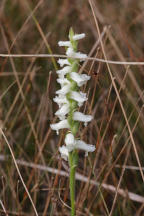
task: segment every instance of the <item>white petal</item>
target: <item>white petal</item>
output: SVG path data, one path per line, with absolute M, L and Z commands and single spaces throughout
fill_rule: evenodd
M 68 79 L 64 78 L 58 78 L 57 81 L 61 86 L 64 86 L 66 84 L 70 84 L 70 81 Z
M 76 147 L 75 143 L 76 145 L 75 139 L 72 133 L 68 133 L 65 138 L 66 148 L 67 146 L 68 152 L 69 152 L 73 151 Z
M 71 99 L 72 99 L 80 103 L 86 102 L 85 101 L 89 98 L 87 98 L 85 93 L 81 92 L 72 91 L 71 94 Z
M 70 90 L 71 85 L 69 84 L 65 85 L 59 90 L 55 92 L 57 93 L 55 94 L 59 94 L 66 95 Z
M 59 110 L 56 110 L 58 111 L 54 114 L 60 117 L 60 119 L 64 119 L 65 115 L 69 112 L 69 104 L 65 104 L 63 105 L 62 106 Z
M 63 96 L 60 95 L 58 96 L 57 96 L 52 100 L 55 102 L 59 105 L 60 108 L 62 104 L 67 103 L 68 103 L 68 102 L 65 96 L 61 95 Z
M 74 57 L 75 56 L 75 52 L 72 47 L 69 47 L 66 52 L 66 55 L 70 57 Z
M 73 57 L 81 59 L 86 59 L 87 57 L 87 55 L 80 52 L 75 53 L 75 56 Z
M 86 115 L 80 112 L 74 112 L 73 115 L 73 119 L 76 121 L 87 122 L 89 122 L 94 118 L 90 115 Z
M 66 66 L 60 70 L 56 70 L 58 71 L 56 73 L 60 76 L 58 77 L 64 78 L 64 77 L 67 73 L 71 72 L 71 68 L 72 70 L 71 66 Z
M 66 147 L 68 151 L 69 152 L 74 151 L 72 150 L 76 149 L 76 145 L 67 145 Z
M 94 145 L 86 144 L 84 141 L 80 140 L 76 140 L 76 148 L 83 150 L 87 152 L 91 152 L 95 151 L 95 146 Z
M 59 147 L 59 151 L 61 155 L 62 158 L 66 160 L 68 159 L 68 154 L 69 156 L 68 149 L 65 147 L 67 146 L 61 146 L 63 147 Z
M 71 46 L 71 42 L 69 41 L 59 41 L 58 44 L 60 46 L 66 46 L 70 47 Z
M 56 130 L 58 135 L 59 130 L 62 129 L 66 128 L 70 128 L 70 127 L 67 120 L 63 120 L 59 122 L 58 123 L 52 124 L 50 126 L 52 130 Z
M 69 61 L 66 59 L 59 59 L 57 62 L 59 63 L 62 68 L 64 65 L 70 65 Z
M 91 77 L 85 74 L 79 74 L 75 72 L 71 72 L 70 75 L 71 78 L 76 82 L 79 87 L 80 87 L 86 83 L 90 78 Z
M 78 102 L 78 106 L 80 107 L 83 106 L 83 102 Z
M 65 138 L 65 141 L 66 145 L 73 145 L 75 143 L 75 139 L 72 133 L 68 133 Z
M 73 36 L 73 40 L 77 40 L 82 39 L 85 37 L 85 33 L 81 33 L 83 34 L 76 34 Z
M 66 52 L 66 54 L 68 57 L 79 58 L 79 59 L 83 59 L 87 58 L 87 55 L 85 54 L 83 54 L 79 52 L 75 52 L 72 47 L 69 47 Z

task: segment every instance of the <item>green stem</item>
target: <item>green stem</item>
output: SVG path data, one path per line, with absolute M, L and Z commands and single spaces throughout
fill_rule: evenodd
M 71 216 L 75 216 L 75 176 L 76 168 L 77 164 L 78 156 L 77 152 L 75 150 L 69 153 L 69 157 L 70 173 L 70 191 L 71 207 Z
M 73 152 L 69 152 L 69 157 L 70 175 L 70 191 L 71 209 L 71 216 L 75 216 L 76 215 L 75 202 L 75 175 L 76 169 L 78 162 L 78 154 L 76 150 L 71 151 Z M 75 100 L 71 99 L 70 94 L 67 94 L 67 100 L 68 100 L 70 105 L 70 109 L 68 117 L 68 122 L 70 126 L 71 132 L 74 136 L 75 137 L 78 131 L 79 126 L 79 122 L 73 120 L 73 114 L 76 109 L 77 109 L 78 105 L 78 104 Z M 73 38 L 74 33 L 72 27 L 69 32 L 69 38 L 71 43 L 74 50 L 75 51 L 77 51 L 77 41 L 74 41 Z M 72 71 L 78 71 L 78 60 L 74 60 L 70 58 L 68 58 L 68 60 L 72 67 Z M 67 79 L 71 82 L 71 91 L 78 91 L 78 87 L 76 82 L 72 80 L 68 73 L 67 75 Z
M 70 190 L 71 204 L 71 216 L 75 216 L 75 168 L 72 168 L 71 166 L 70 171 Z

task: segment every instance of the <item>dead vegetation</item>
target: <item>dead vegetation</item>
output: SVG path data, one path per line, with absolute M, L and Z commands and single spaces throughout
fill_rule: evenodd
M 85 89 L 89 95 L 89 101 L 83 109 L 88 113 L 92 113 L 95 119 L 85 129 L 81 128 L 80 133 L 84 140 L 96 146 L 96 151 L 87 158 L 80 152 L 79 166 L 77 170 L 76 199 L 77 215 L 116 216 L 125 216 L 129 215 L 140 216 L 144 215 L 144 165 L 143 161 L 144 155 L 144 143 L 143 139 L 144 127 L 144 114 L 143 110 L 144 96 L 143 78 L 144 46 L 144 27 L 144 5 L 143 0 L 136 1 L 123 0 L 119 1 L 93 0 L 86 1 L 82 0 L 73 1 L 43 0 L 38 1 L 0 0 L 0 54 L 34 54 L 33 58 L 24 56 L 19 57 L 0 57 L 0 160 L 1 164 L 0 175 L 0 215 L 43 215 L 69 215 L 69 190 L 68 181 L 69 171 L 68 164 L 60 158 L 57 147 L 63 144 L 64 130 L 59 137 L 48 126 L 55 120 L 54 113 L 57 108 L 52 99 L 57 88 L 56 80 L 57 58 L 51 54 L 63 54 L 64 50 L 56 45 L 59 40 L 65 40 L 70 26 L 78 33 L 85 32 L 87 37 L 80 44 L 79 49 L 93 58 L 80 65 L 80 70 L 91 75 L 91 79 Z M 50 57 L 40 58 L 40 54 L 50 54 Z M 99 61 L 98 59 L 104 60 L 104 62 Z

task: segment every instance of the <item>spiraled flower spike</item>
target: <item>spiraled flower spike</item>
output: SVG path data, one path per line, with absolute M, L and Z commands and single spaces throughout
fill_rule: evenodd
M 96 149 L 93 145 L 87 144 L 83 141 L 79 139 L 75 138 L 78 131 L 80 122 L 84 123 L 84 127 L 94 118 L 90 115 L 86 115 L 78 111 L 79 107 L 81 107 L 87 99 L 86 93 L 80 92 L 80 87 L 84 85 L 90 78 L 90 76 L 83 74 L 78 74 L 78 68 L 79 62 L 84 60 L 88 55 L 78 52 L 77 53 L 78 40 L 85 38 L 85 33 L 79 34 L 74 34 L 72 27 L 69 32 L 69 41 L 59 41 L 57 45 L 66 47 L 66 51 L 67 59 L 59 59 L 58 62 L 63 68 L 57 71 L 58 78 L 57 81 L 60 84 L 61 88 L 56 91 L 57 96 L 53 100 L 58 104 L 59 108 L 55 114 L 61 120 L 57 123 L 50 125 L 53 130 L 57 130 L 56 131 L 58 135 L 60 129 L 65 129 L 63 128 L 70 129 L 68 133 L 65 137 L 65 145 L 59 148 L 60 154 L 65 160 L 69 159 L 70 171 L 70 183 L 71 205 L 71 215 L 74 216 L 75 214 L 74 187 L 75 189 L 75 171 L 78 161 L 78 154 L 77 150 L 79 149 L 85 151 L 86 155 L 90 152 L 92 152 Z

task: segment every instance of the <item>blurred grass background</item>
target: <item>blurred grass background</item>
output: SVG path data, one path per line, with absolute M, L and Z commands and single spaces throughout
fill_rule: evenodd
M 89 102 L 84 106 L 85 113 L 93 113 L 94 119 L 86 128 L 80 128 L 80 135 L 86 142 L 96 145 L 96 151 L 85 158 L 83 152 L 79 153 L 80 158 L 76 186 L 76 201 L 77 215 L 102 216 L 106 215 L 115 216 L 126 216 L 130 215 L 139 216 L 144 216 L 144 185 L 143 181 L 144 153 L 144 114 L 143 110 L 144 96 L 144 87 L 143 83 L 144 75 L 143 66 L 137 65 L 133 66 L 109 64 L 118 93 L 115 90 L 106 64 L 96 61 L 87 61 L 81 68 L 84 72 L 91 75 L 91 79 L 85 89 L 89 96 Z M 52 121 L 56 121 L 54 114 L 58 106 L 52 101 L 56 90 L 60 87 L 56 83 L 56 70 L 58 66 L 55 58 L 0 58 L 0 125 L 11 147 L 24 181 L 39 215 L 70 215 L 70 208 L 68 177 L 68 163 L 61 159 L 57 147 L 63 144 L 64 132 L 58 136 L 48 127 Z M 135 61 L 140 62 L 144 61 L 144 0 L 108 0 L 94 1 L 76 0 L 52 0 L 0 0 L 0 54 L 10 54 L 64 54 L 64 49 L 57 46 L 58 40 L 67 40 L 68 31 L 71 25 L 76 33 L 86 33 L 86 38 L 79 43 L 79 51 L 89 54 L 91 57 L 104 58 L 93 14 L 89 3 L 91 3 L 98 22 L 107 58 L 116 61 Z M 0 135 L 0 215 L 35 215 L 32 205 L 16 169 L 13 159 L 3 135 Z

